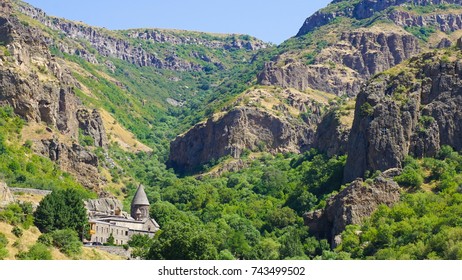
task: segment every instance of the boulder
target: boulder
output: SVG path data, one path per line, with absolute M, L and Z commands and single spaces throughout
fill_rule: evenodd
M 311 233 L 319 238 L 327 238 L 333 247 L 336 247 L 341 239 L 339 235 L 344 231 L 347 225 L 356 224 L 360 224 L 376 210 L 381 205 L 385 205 L 390 206 L 399 201 L 400 197 L 400 190 L 398 185 L 390 179 L 386 179 L 382 177 L 377 177 L 370 186 L 360 179 L 354 181 L 346 188 L 338 194 L 328 199 L 326 208 L 307 213 L 303 216 L 306 225 L 308 226 Z
M 0 208 L 3 207 L 4 207 L 11 203 L 14 203 L 15 201 L 14 197 L 6 183 L 2 182 L 0 182 Z

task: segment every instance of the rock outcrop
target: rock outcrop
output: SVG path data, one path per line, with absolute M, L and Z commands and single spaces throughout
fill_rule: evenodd
M 258 83 L 265 85 L 277 85 L 283 87 L 291 87 L 302 91 L 311 88 L 339 95 L 357 96 L 361 85 L 365 79 L 375 74 L 386 70 L 419 53 L 420 49 L 417 38 L 405 32 L 395 31 L 374 31 L 366 29 L 358 29 L 358 30 L 342 33 L 338 42 L 322 50 L 316 57 L 312 65 L 308 65 L 298 61 L 288 61 L 281 67 L 277 62 L 270 62 L 266 64 L 264 70 L 258 75 Z
M 11 203 L 14 203 L 15 201 L 14 197 L 9 188 L 4 182 L 0 182 L 0 208 L 4 207 Z
M 72 39 L 83 40 L 87 41 L 101 56 L 108 57 L 117 58 L 139 66 L 146 66 L 177 71 L 201 71 L 202 67 L 198 64 L 180 57 L 174 52 L 167 54 L 159 54 L 140 45 L 142 44 L 132 43 L 133 39 L 137 39 L 151 43 L 164 43 L 169 45 L 193 45 L 204 46 L 214 49 L 223 49 L 227 50 L 236 49 L 242 49 L 254 51 L 268 46 L 261 41 L 254 38 L 236 36 L 227 40 L 219 40 L 211 35 L 204 33 L 199 34 L 205 36 L 190 36 L 182 34 L 180 32 L 150 29 L 142 30 L 130 30 L 122 32 L 113 32 L 103 28 L 98 28 L 75 22 L 59 18 L 48 16 L 41 10 L 24 3 L 19 3 L 18 8 L 20 12 L 40 22 L 49 28 L 62 32 Z M 58 45 L 60 50 L 65 53 L 79 56 L 92 63 L 99 63 L 95 56 L 90 52 L 78 46 L 66 44 L 62 42 L 52 42 L 53 44 Z
M 97 110 L 93 110 L 91 113 L 86 109 L 82 108 L 77 111 L 77 118 L 79 122 L 79 127 L 84 134 L 90 136 L 94 141 L 93 145 L 97 147 L 107 148 L 108 144 L 108 141 L 105 128 L 104 127 L 102 118 L 100 114 Z
M 265 150 L 272 152 L 298 152 L 307 148 L 314 138 L 314 130 L 308 126 L 298 125 L 294 125 L 285 119 L 277 117 L 257 108 L 237 107 L 226 114 L 217 120 L 212 118 L 205 122 L 195 126 L 185 134 L 179 136 L 171 143 L 170 152 L 169 165 L 179 172 L 184 172 L 193 171 L 204 164 L 228 155 L 237 158 L 247 149 L 253 151 Z
M 340 0 L 332 2 L 328 7 L 317 12 L 307 19 L 299 31 L 296 37 L 289 40 L 286 45 L 295 45 L 299 50 L 290 49 L 283 45 L 283 51 L 269 63 L 265 67 L 258 79 L 259 83 L 265 85 L 277 85 L 285 87 L 291 87 L 302 90 L 308 87 L 340 95 L 356 96 L 359 92 L 361 83 L 374 75 L 390 68 L 420 53 L 421 49 L 449 47 L 452 43 L 449 33 L 462 30 L 462 8 L 460 0 L 366 0 L 354 1 Z
M 421 15 L 401 10 L 396 10 L 391 12 L 387 17 L 397 25 L 403 27 L 435 27 L 435 29 L 447 33 L 456 31 L 462 29 L 462 14 L 458 13 L 451 13 L 439 14 L 425 14 Z
M 333 248 L 341 243 L 341 238 L 340 234 L 344 231 L 347 225 L 356 224 L 360 224 L 376 210 L 381 205 L 385 205 L 390 206 L 399 201 L 400 197 L 400 190 L 398 185 L 394 181 L 379 177 L 374 180 L 372 184 L 368 185 L 361 180 L 357 180 L 353 182 L 345 189 L 338 194 L 328 200 L 325 208 L 304 214 L 305 225 L 309 226 L 310 232 L 319 238 L 328 238 Z
M 0 18 L 3 23 L 0 28 L 0 37 L 10 38 L 6 46 L 9 54 L 0 56 L 0 61 L 4 61 L 0 67 L 0 105 L 9 105 L 13 108 L 14 112 L 28 121 L 44 122 L 51 127 L 55 127 L 60 131 L 73 137 L 77 136 L 78 123 L 74 112 L 82 105 L 72 90 L 76 83 L 69 71 L 61 66 L 49 52 L 47 47 L 43 42 L 39 31 L 30 27 L 23 26 L 16 18 L 6 15 Z
M 75 176 L 76 179 L 84 186 L 97 192 L 100 192 L 99 188 L 102 182 L 98 170 L 98 160 L 97 156 L 74 143 L 72 146 L 68 146 L 55 140 L 43 140 L 40 142 L 36 142 L 34 146 L 36 152 L 44 156 L 48 157 L 59 165 L 61 169 Z
M 351 126 L 347 124 L 341 123 L 341 116 L 339 116 L 337 112 L 333 111 L 325 115 L 322 120 L 317 126 L 316 133 L 314 139 L 313 147 L 322 153 L 326 153 L 329 158 L 335 155 L 341 155 L 345 154 L 347 150 L 348 138 L 350 132 Z
M 238 159 L 245 150 L 256 152 L 265 151 L 273 153 L 300 152 L 310 148 L 314 140 L 316 126 L 321 120 L 323 109 L 328 101 L 327 97 L 319 95 L 315 92 L 308 94 L 289 89 L 284 90 L 279 88 L 258 87 L 249 90 L 239 96 L 234 102 L 206 121 L 198 124 L 184 134 L 177 137 L 170 145 L 170 154 L 168 165 L 175 168 L 180 173 L 195 171 L 203 165 L 212 161 L 228 155 Z
M 112 198 L 100 198 L 98 199 L 93 199 L 84 201 L 85 207 L 90 217 L 106 215 L 110 216 L 119 215 L 117 216 L 129 217 L 129 213 L 122 211 L 123 207 L 122 203 L 118 199 Z
M 307 18 L 297 34 L 297 36 L 302 36 L 322 26 L 330 23 L 339 17 L 348 17 L 360 20 L 372 17 L 375 13 L 384 11 L 392 6 L 407 5 L 416 5 L 425 6 L 430 5 L 451 4 L 462 5 L 462 0 L 379 0 L 381 1 L 373 0 L 363 0 L 354 2 L 350 0 L 333 0 L 330 6 L 317 12 L 311 16 Z
M 345 68 L 342 69 L 323 64 L 311 65 L 307 65 L 298 61 L 294 61 L 281 67 L 275 62 L 266 62 L 264 69 L 258 76 L 258 83 L 267 86 L 274 85 L 286 88 L 292 88 L 303 91 L 311 88 L 339 95 L 347 94 L 353 96 L 359 91 L 361 84 L 361 77 L 358 73 L 351 69 Z
M 416 157 L 435 156 L 440 149 L 442 145 L 449 145 L 459 152 L 462 148 L 462 71 L 462 64 L 458 57 L 462 55 L 462 51 L 454 51 L 443 50 L 425 54 L 411 60 L 409 64 L 398 67 L 392 71 L 381 74 L 369 81 L 358 96 L 355 112 L 355 117 L 349 140 L 348 149 L 349 156 L 346 164 L 344 178 L 346 182 L 362 177 L 367 170 L 385 170 L 396 167 L 401 167 L 405 156 L 410 155 Z
M 69 143 L 77 141 L 80 129 L 83 134 L 94 138 L 94 146 L 106 148 L 107 144 L 107 137 L 100 114 L 96 111 L 91 112 L 83 106 L 73 90 L 79 85 L 65 65 L 52 56 L 46 44 L 46 37 L 42 31 L 30 25 L 21 23 L 18 18 L 7 13 L 3 10 L 0 14 L 0 38 L 6 38 L 5 47 L 7 52 L 0 54 L 0 105 L 8 105 L 12 107 L 15 113 L 27 121 L 38 123 L 44 122 L 50 131 L 58 132 L 60 139 L 67 139 L 66 144 L 53 140 L 36 141 L 35 148 L 39 154 L 43 155 L 58 163 L 62 169 L 74 175 L 78 181 L 88 188 L 98 191 L 102 182 L 99 177 L 97 157 L 79 145 Z

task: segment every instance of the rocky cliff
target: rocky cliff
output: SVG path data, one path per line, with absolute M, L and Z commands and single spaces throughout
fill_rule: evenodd
M 338 95 L 354 96 L 359 92 L 361 84 L 366 78 L 390 68 L 419 53 L 420 49 L 417 38 L 405 32 L 399 31 L 381 31 L 377 29 L 359 29 L 354 31 L 343 32 L 340 36 L 339 41 L 321 50 L 310 66 L 298 60 L 289 60 L 281 67 L 278 63 L 272 62 L 266 64 L 264 69 L 258 77 L 258 83 L 265 85 L 276 85 L 295 88 L 303 91 L 309 87 Z
M 303 90 L 310 87 L 339 95 L 355 96 L 359 93 L 360 85 L 370 77 L 402 62 L 421 52 L 422 49 L 448 47 L 455 41 L 452 33 L 462 29 L 462 9 L 460 0 L 441 1 L 437 0 L 433 1 L 403 0 L 375 1 L 370 0 L 352 1 L 334 1 L 327 7 L 317 12 L 306 20 L 296 37 L 282 44 L 280 54 L 267 64 L 259 76 L 258 82 L 264 85 L 275 85 Z M 287 48 L 292 45 L 296 47 Z
M 77 118 L 79 123 L 79 127 L 84 135 L 90 136 L 93 140 L 93 146 L 98 147 L 107 148 L 108 144 L 108 140 L 101 115 L 97 110 L 94 110 L 90 113 L 88 109 L 84 108 L 80 108 L 76 113 Z
M 358 177 L 362 177 L 367 170 L 384 170 L 395 167 L 400 167 L 406 155 L 411 155 L 416 157 L 433 156 L 440 150 L 442 145 L 449 145 L 459 152 L 462 148 L 462 114 L 460 109 L 462 105 L 462 64 L 458 58 L 462 55 L 460 50 L 443 50 L 425 54 L 413 59 L 408 63 L 381 74 L 369 81 L 358 96 L 355 112 L 355 117 L 349 140 L 348 149 L 349 155 L 345 169 L 345 181 L 351 181 Z
M 79 128 L 84 134 L 93 138 L 96 146 L 104 147 L 108 144 L 101 117 L 97 111 L 90 113 L 82 104 L 73 90 L 78 86 L 77 81 L 72 77 L 67 67 L 50 54 L 48 47 L 45 43 L 45 36 L 42 31 L 32 26 L 23 24 L 17 17 L 10 13 L 12 9 L 8 2 L 4 2 L 10 9 L 3 9 L 0 13 L 0 36 L 3 45 L 0 54 L 0 105 L 10 105 L 16 114 L 29 122 L 45 123 L 50 131 L 57 131 L 59 138 L 67 138 L 70 142 L 77 141 L 79 136 Z M 98 180 L 97 157 L 76 144 L 71 145 L 62 143 L 53 145 L 54 139 L 45 139 L 36 148 L 39 153 L 59 162 L 64 170 L 73 174 L 86 186 L 92 188 L 96 188 L 102 183 Z
M 47 27 L 60 32 L 72 39 L 86 41 L 95 49 L 100 56 L 120 59 L 139 66 L 147 66 L 178 71 L 202 71 L 202 66 L 189 60 L 178 56 L 175 51 L 168 51 L 163 54 L 152 50 L 141 44 L 160 43 L 169 47 L 177 45 L 189 45 L 204 46 L 208 48 L 229 50 L 240 49 L 254 51 L 268 47 L 265 43 L 249 36 L 230 36 L 220 35 L 214 36 L 204 33 L 154 29 L 132 30 L 118 32 L 110 31 L 106 29 L 89 26 L 79 22 L 75 22 L 46 15 L 43 11 L 19 1 L 17 7 L 19 12 L 42 23 Z M 84 47 L 64 41 L 55 41 L 51 38 L 47 38 L 50 44 L 57 45 L 62 52 L 79 56 L 94 64 L 101 63 L 94 54 Z M 211 60 L 210 58 L 201 56 L 200 59 Z M 190 53 L 192 57 L 198 54 Z
M 413 5 L 422 6 L 434 5 L 451 4 L 461 5 L 462 1 L 458 0 L 378 0 L 361 0 L 357 1 L 347 0 L 334 0 L 328 7 L 319 11 L 307 18 L 297 34 L 297 36 L 302 36 L 322 26 L 330 23 L 339 17 L 348 17 L 360 20 L 370 18 L 375 14 L 386 10 L 395 6 L 409 6 Z
M 4 43 L 6 51 L 0 54 L 0 105 L 8 104 L 13 107 L 15 113 L 29 121 L 43 122 L 50 126 L 55 127 L 62 132 L 76 135 L 77 127 L 77 121 L 74 113 L 80 105 L 72 90 L 75 83 L 69 72 L 62 68 L 49 52 L 47 47 L 42 41 L 40 36 L 41 32 L 37 30 L 23 26 L 16 18 L 3 15 L 1 17 L 2 27 L 0 27 L 1 37 L 7 39 Z
M 66 171 L 75 176 L 76 180 L 84 186 L 100 194 L 101 190 L 100 188 L 103 182 L 98 171 L 98 159 L 95 155 L 79 145 L 75 144 L 69 146 L 54 140 L 43 140 L 40 142 L 36 142 L 34 148 L 37 153 L 49 158 L 57 163 L 62 170 Z
M 330 157 L 337 155 L 341 155 L 346 154 L 347 150 L 348 138 L 350 132 L 351 126 L 351 110 L 345 112 L 346 115 L 342 115 L 345 113 L 337 110 L 333 110 L 324 115 L 321 121 L 318 125 L 316 129 L 316 133 L 314 138 L 313 147 L 322 153 L 326 153 Z
M 179 136 L 171 143 L 169 165 L 175 168 L 179 172 L 192 171 L 204 164 L 228 155 L 238 159 L 245 150 L 254 151 L 268 151 L 274 153 L 283 152 L 299 152 L 305 150 L 311 146 L 314 140 L 316 124 L 320 122 L 323 108 L 323 103 L 327 103 L 327 99 L 314 94 L 310 95 L 292 90 L 285 90 L 279 89 L 274 92 L 268 88 L 258 88 L 246 92 L 222 112 L 204 122 L 197 125 L 184 134 Z
M 305 225 L 309 226 L 310 232 L 319 238 L 327 238 L 334 248 L 341 243 L 341 238 L 340 234 L 344 231 L 347 225 L 354 224 L 361 224 L 365 218 L 369 217 L 380 205 L 385 205 L 390 206 L 399 201 L 400 197 L 400 190 L 398 185 L 390 179 L 386 179 L 382 177 L 378 177 L 369 185 L 360 180 L 355 181 L 337 195 L 329 199 L 325 208 L 304 214 Z

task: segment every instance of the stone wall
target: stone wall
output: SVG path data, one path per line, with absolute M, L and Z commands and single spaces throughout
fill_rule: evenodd
M 37 189 L 25 188 L 10 188 L 10 190 L 12 193 L 16 193 L 16 192 L 28 194 L 34 195 L 45 196 L 51 193 L 53 191 Z
M 131 251 L 130 249 L 126 250 L 122 247 L 114 246 L 94 246 L 98 249 L 107 252 L 111 254 L 116 255 L 123 257 L 127 259 L 131 259 Z

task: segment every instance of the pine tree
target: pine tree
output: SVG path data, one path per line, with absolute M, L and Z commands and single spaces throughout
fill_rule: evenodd
M 35 213 L 35 225 L 44 233 L 50 232 L 56 230 L 67 229 L 71 229 L 82 235 L 86 226 L 88 225 L 87 216 L 82 197 L 78 192 L 72 189 L 65 190 L 57 190 L 46 196 L 40 203 Z

